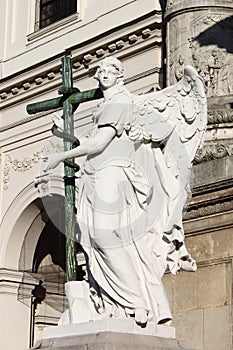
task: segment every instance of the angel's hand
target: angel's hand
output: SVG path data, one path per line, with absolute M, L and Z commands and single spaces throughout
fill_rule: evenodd
M 63 132 L 64 130 L 64 121 L 61 115 L 60 117 L 57 113 L 53 113 L 52 115 L 52 119 L 53 123 L 57 126 L 58 130 L 58 131 Z
M 58 166 L 61 161 L 63 161 L 62 156 L 58 153 L 52 153 L 54 154 L 45 155 L 41 156 L 42 161 L 44 162 L 43 171 L 46 172 L 49 170 L 53 169 Z

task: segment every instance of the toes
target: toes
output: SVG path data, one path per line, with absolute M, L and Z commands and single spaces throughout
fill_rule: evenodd
M 142 327 L 145 327 L 147 323 L 147 311 L 143 309 L 136 309 L 135 312 L 135 322 Z

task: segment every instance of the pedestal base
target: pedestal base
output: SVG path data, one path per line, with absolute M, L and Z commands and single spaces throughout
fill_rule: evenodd
M 137 350 L 194 350 L 175 339 L 175 329 L 172 327 L 164 326 L 160 326 L 153 324 L 148 324 L 146 328 L 141 328 L 136 325 L 133 320 L 125 320 L 109 319 L 79 324 L 65 325 L 54 327 L 49 327 L 44 330 L 44 338 L 36 344 L 35 349 L 54 350 Z

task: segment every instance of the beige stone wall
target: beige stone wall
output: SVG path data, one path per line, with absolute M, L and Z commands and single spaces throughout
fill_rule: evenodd
M 198 269 L 196 273 L 181 272 L 176 277 L 169 274 L 165 275 L 164 281 L 167 289 L 170 302 L 173 307 L 174 321 L 178 338 L 185 340 L 197 350 L 217 350 L 221 349 L 228 350 L 232 349 L 232 283 L 233 273 L 232 269 L 233 257 L 233 191 L 231 183 L 233 168 L 233 158 L 229 158 L 205 163 L 197 166 L 194 170 L 194 195 L 187 210 L 185 224 L 186 244 L 191 254 L 197 261 Z M 210 178 L 206 169 L 212 167 L 213 162 L 219 177 Z M 212 190 L 207 191 L 207 185 L 211 185 L 212 180 Z M 216 189 L 220 182 L 222 188 Z M 228 168 L 228 175 L 225 173 Z M 202 187 L 197 188 L 201 183 Z M 226 165 L 230 163 L 230 168 Z
M 215 350 L 224 349 L 228 350 L 232 349 L 232 338 L 231 334 L 232 316 L 232 252 L 227 251 L 220 259 L 218 252 L 213 252 L 207 261 L 206 256 L 213 248 L 212 245 L 216 245 L 215 250 L 226 250 L 224 246 L 228 242 L 232 250 L 232 228 L 224 230 L 220 230 L 216 232 L 216 236 L 221 235 L 221 239 L 215 239 L 211 233 L 202 234 L 198 237 L 196 236 L 186 237 L 186 243 L 198 263 L 198 269 L 196 273 L 182 272 L 177 276 L 166 275 L 164 279 L 170 302 L 173 306 L 174 322 L 178 338 L 184 340 L 198 350 Z M 202 255 L 201 260 L 197 255 Z
M 164 279 L 173 308 L 174 319 L 178 337 L 182 338 L 198 350 L 232 350 L 232 304 L 233 218 L 233 184 L 232 180 L 233 172 L 233 139 L 232 82 L 229 78 L 233 56 L 232 38 L 232 1 L 219 1 L 211 0 L 189 1 L 185 0 L 173 1 L 167 1 L 165 16 L 167 27 L 167 83 L 171 84 L 179 80 L 181 74 L 185 64 L 191 64 L 196 68 L 203 79 L 208 99 L 208 125 L 203 149 L 198 152 L 195 158 L 196 164 L 193 169 L 192 186 L 193 194 L 184 216 L 186 240 L 186 244 L 193 257 L 197 260 L 198 268 L 196 273 L 182 272 L 176 277 L 167 274 Z

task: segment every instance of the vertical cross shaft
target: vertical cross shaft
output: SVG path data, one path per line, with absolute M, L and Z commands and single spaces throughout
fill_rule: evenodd
M 65 216 L 66 250 L 66 267 L 67 281 L 75 281 L 77 276 L 76 255 L 76 249 L 75 226 L 76 221 L 75 218 L 75 172 L 73 168 L 65 164 L 64 167 L 65 199 Z M 66 56 L 62 58 L 62 70 L 63 90 L 68 92 L 73 89 L 72 68 L 72 62 L 70 57 Z M 64 132 L 70 135 L 74 135 L 74 125 L 73 116 L 74 108 L 67 98 L 63 103 Z M 72 142 L 64 140 L 64 150 L 67 151 L 73 149 Z
M 59 132 L 54 125 L 52 129 L 53 134 L 64 139 L 64 150 L 66 151 L 71 149 L 79 144 L 78 140 L 74 136 L 74 132 L 73 113 L 79 105 L 81 103 L 98 99 L 103 97 L 102 92 L 98 89 L 93 89 L 81 92 L 77 89 L 73 88 L 72 69 L 72 61 L 70 57 L 66 56 L 62 58 L 62 79 L 63 85 L 59 92 L 64 96 L 27 105 L 27 113 L 32 114 L 39 112 L 51 110 L 63 106 L 64 132 Z M 77 276 L 76 255 L 76 247 L 75 226 L 76 222 L 75 217 L 75 173 L 80 167 L 71 160 L 67 160 L 64 167 L 65 197 L 65 222 L 66 244 L 66 267 L 67 281 L 75 281 Z

